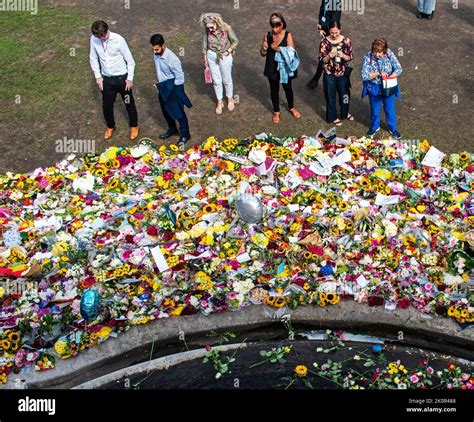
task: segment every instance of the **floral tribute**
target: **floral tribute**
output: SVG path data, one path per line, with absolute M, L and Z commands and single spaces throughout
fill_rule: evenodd
M 348 138 L 344 143 L 319 137 L 279 138 L 264 134 L 245 139 L 210 139 L 181 153 L 175 145 L 158 146 L 146 141 L 128 148 L 111 147 L 101 153 L 80 158 L 72 155 L 50 168 L 39 168 L 28 174 L 5 173 L 0 179 L 0 382 L 5 382 L 9 372 L 29 369 L 42 371 L 54 367 L 54 358 L 69 358 L 135 325 L 167 317 L 240 309 L 251 304 L 261 304 L 277 312 L 283 308 L 309 304 L 320 307 L 336 306 L 342 299 L 391 309 L 412 307 L 425 314 L 445 315 L 462 324 L 474 322 L 474 313 L 469 276 L 474 265 L 471 248 L 474 244 L 474 165 L 471 153 L 444 155 L 426 141 L 413 145 L 396 141 Z M 260 222 L 247 224 L 236 211 L 235 203 L 243 192 L 256 197 L 264 210 Z M 97 314 L 81 312 L 81 299 L 90 289 L 98 291 L 100 301 Z

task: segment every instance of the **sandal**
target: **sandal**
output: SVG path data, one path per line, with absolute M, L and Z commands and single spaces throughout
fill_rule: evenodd
M 342 126 L 342 121 L 339 119 L 335 119 L 337 120 L 333 121 L 333 124 L 336 126 Z
M 352 121 L 354 121 L 354 116 L 349 113 L 348 112 L 347 119 L 347 120 Z
M 292 117 L 294 117 L 298 119 L 301 117 L 300 111 L 299 113 L 296 109 L 297 108 L 293 108 L 288 111 L 294 116 Z
M 280 112 L 274 112 L 272 117 L 273 123 L 278 124 L 280 121 Z

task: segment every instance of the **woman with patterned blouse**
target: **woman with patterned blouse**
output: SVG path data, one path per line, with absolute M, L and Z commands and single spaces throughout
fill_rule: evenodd
M 351 41 L 348 37 L 344 37 L 341 33 L 341 26 L 339 22 L 330 22 L 328 29 L 330 35 L 325 38 L 321 43 L 320 50 L 320 59 L 324 64 L 324 71 L 323 84 L 327 107 L 326 116 L 327 123 L 333 122 L 337 126 L 342 125 L 342 119 L 354 120 L 354 117 L 349 113 L 350 97 L 350 82 L 349 77 L 346 71 L 348 67 L 347 63 L 353 59 L 353 55 Z M 336 98 L 337 94 L 339 98 L 340 109 L 340 119 L 337 118 Z
M 200 22 L 204 29 L 202 48 L 206 67 L 209 67 L 215 92 L 217 99 L 216 113 L 221 115 L 224 107 L 223 96 L 224 86 L 227 98 L 229 111 L 233 111 L 236 108 L 233 100 L 233 86 L 232 75 L 233 55 L 239 42 L 237 37 L 231 26 L 224 22 L 220 14 L 210 13 L 201 14 Z
M 402 68 L 398 60 L 393 52 L 388 47 L 387 41 L 383 38 L 378 38 L 373 41 L 371 50 L 365 55 L 362 68 L 363 89 L 362 94 L 362 99 L 368 94 L 371 111 L 371 127 L 367 134 L 371 138 L 380 128 L 380 116 L 383 104 L 390 134 L 396 139 L 400 139 L 401 136 L 397 129 L 397 123 L 395 105 L 395 97 L 400 98 L 400 90 L 398 88 L 396 93 L 387 97 L 383 96 L 383 79 L 398 77 L 402 72 Z

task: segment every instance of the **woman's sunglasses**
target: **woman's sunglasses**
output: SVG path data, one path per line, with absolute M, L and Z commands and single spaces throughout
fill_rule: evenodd
M 271 25 L 270 26 L 273 28 L 282 26 L 282 23 L 280 22 L 273 22 L 269 24 Z

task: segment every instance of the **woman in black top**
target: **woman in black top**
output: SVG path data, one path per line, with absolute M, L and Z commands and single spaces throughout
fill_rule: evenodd
M 280 76 L 277 63 L 275 57 L 276 52 L 280 51 L 280 47 L 285 47 L 289 46 L 295 48 L 293 37 L 290 32 L 286 31 L 286 22 L 280 13 L 276 12 L 271 15 L 270 20 L 270 26 L 273 29 L 264 35 L 261 50 L 261 55 L 266 57 L 264 75 L 268 78 L 270 86 L 272 105 L 273 103 L 273 123 L 279 123 L 280 119 L 279 94 Z M 289 112 L 296 118 L 300 118 L 301 115 L 294 106 L 294 96 L 292 86 L 292 80 L 298 76 L 296 70 L 294 76 L 289 78 L 288 83 L 282 84 L 287 98 Z

